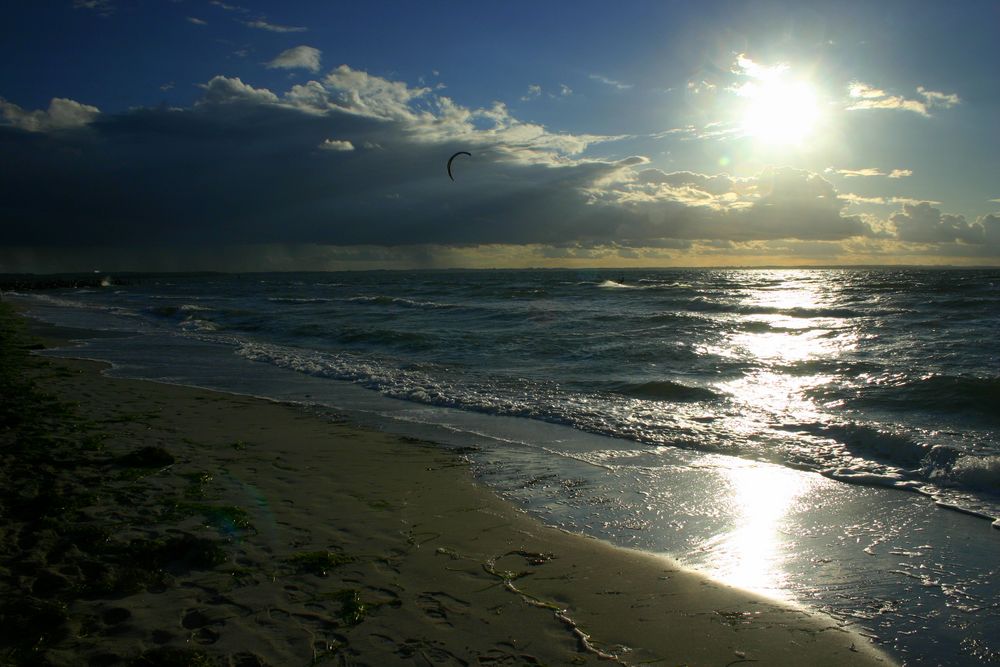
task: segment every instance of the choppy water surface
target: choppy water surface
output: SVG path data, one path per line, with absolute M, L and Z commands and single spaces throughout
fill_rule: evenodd
M 143 278 L 126 287 L 51 292 L 30 301 L 38 313 L 63 323 L 138 331 L 148 340 L 172 340 L 156 354 L 176 354 L 174 380 L 194 344 L 217 350 L 213 362 L 283 370 L 305 379 L 342 381 L 406 402 L 416 422 L 422 405 L 531 421 L 490 426 L 492 446 L 475 460 L 480 476 L 548 520 L 639 548 L 666 551 L 713 573 L 749 572 L 752 558 L 769 565 L 758 576 L 728 577 L 740 584 L 804 600 L 822 593 L 819 605 L 903 638 L 936 628 L 942 638 L 930 650 L 916 636 L 896 647 L 912 664 L 945 664 L 952 651 L 974 664 L 998 659 L 995 574 L 999 541 L 988 523 L 1000 514 L 1000 271 L 989 270 L 748 270 L 383 272 Z M 828 554 L 853 538 L 862 561 L 830 567 Z M 773 563 L 782 549 L 800 554 L 775 580 Z M 877 579 L 852 579 L 850 567 L 886 574 L 885 591 Z M 852 516 L 866 523 L 854 527 L 837 524 L 833 516 Z M 983 520 L 941 510 L 935 503 L 988 517 Z M 928 599 L 936 611 L 912 611 L 911 602 Z M 793 524 L 796 535 L 779 538 Z

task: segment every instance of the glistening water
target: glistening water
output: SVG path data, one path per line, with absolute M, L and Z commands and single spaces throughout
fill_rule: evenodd
M 732 583 L 807 604 L 858 622 L 909 664 L 980 664 L 1000 660 L 997 570 L 1000 534 L 990 523 L 1000 516 L 1000 349 L 994 336 L 1000 322 L 1000 272 L 995 270 L 799 269 L 795 270 L 456 271 L 141 276 L 101 290 L 60 290 L 23 296 L 36 316 L 65 325 L 130 332 L 129 338 L 100 338 L 64 354 L 105 359 L 116 364 L 114 373 L 248 393 L 346 410 L 382 428 L 415 433 L 446 443 L 475 447 L 469 457 L 478 477 L 548 522 L 629 546 L 663 553 Z

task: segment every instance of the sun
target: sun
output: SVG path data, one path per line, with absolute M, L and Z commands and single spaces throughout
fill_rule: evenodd
M 821 119 L 821 107 L 816 89 L 807 79 L 790 79 L 790 66 L 783 64 L 765 67 L 742 54 L 738 57 L 735 72 L 750 79 L 734 90 L 743 101 L 740 111 L 742 132 L 765 145 L 791 145 L 803 143 L 815 133 Z
M 767 144 L 785 145 L 802 143 L 812 135 L 820 118 L 820 107 L 815 89 L 805 81 L 786 81 L 776 78 L 771 80 L 747 83 L 740 90 L 740 95 L 746 99 L 746 105 L 743 113 L 742 124 L 745 133 Z

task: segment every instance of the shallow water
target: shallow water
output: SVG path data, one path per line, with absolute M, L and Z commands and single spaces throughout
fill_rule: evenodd
M 996 568 L 1000 534 L 986 520 L 938 508 L 934 499 L 994 518 L 998 516 L 1000 355 L 993 339 L 1000 315 L 1000 271 L 833 270 L 745 271 L 677 271 L 620 272 L 510 271 L 151 277 L 128 287 L 54 292 L 28 300 L 37 315 L 62 324 L 140 333 L 132 338 L 95 340 L 77 354 L 115 361 L 117 373 L 339 407 L 375 425 L 476 449 L 470 457 L 480 478 L 551 523 L 630 546 L 664 553 L 738 585 L 823 608 L 863 624 L 911 664 L 978 664 L 1000 659 Z

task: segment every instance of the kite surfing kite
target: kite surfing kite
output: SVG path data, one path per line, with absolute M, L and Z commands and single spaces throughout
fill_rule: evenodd
M 447 163 L 447 171 L 450 179 L 453 181 L 455 180 L 452 174 L 452 162 L 460 155 L 465 155 L 471 157 L 471 153 L 464 151 L 459 151 L 452 155 L 449 159 Z

